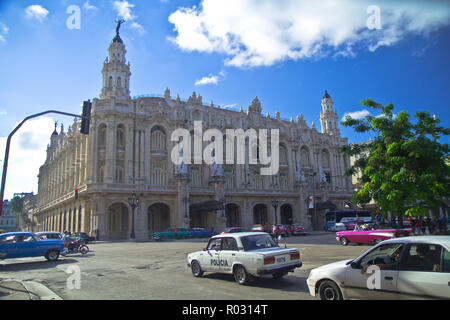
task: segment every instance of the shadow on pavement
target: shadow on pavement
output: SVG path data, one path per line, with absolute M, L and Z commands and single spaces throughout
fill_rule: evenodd
M 306 281 L 307 278 L 303 277 L 293 276 L 287 275 L 279 279 L 275 279 L 270 275 L 260 277 L 256 277 L 245 286 L 249 287 L 253 287 L 269 289 L 273 289 L 288 292 L 298 292 L 309 293 L 309 290 Z M 233 275 L 227 274 L 212 273 L 204 275 L 203 278 L 210 279 L 214 279 L 222 281 L 235 282 Z M 240 285 L 236 283 L 237 287 Z
M 39 261 L 34 260 L 32 261 L 17 261 L 8 263 L 0 264 L 0 272 L 15 271 L 25 271 L 29 270 L 48 269 L 54 268 L 59 265 L 61 265 L 73 263 L 77 263 L 78 261 L 74 259 L 70 258 L 61 258 L 56 261 L 49 261 L 45 260 Z

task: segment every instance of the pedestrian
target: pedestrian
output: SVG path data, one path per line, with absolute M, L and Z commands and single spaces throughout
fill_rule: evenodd
M 275 241 L 278 241 L 278 227 L 275 223 L 274 221 L 272 228 L 272 235 Z
M 437 217 L 435 216 L 433 219 L 433 224 L 434 234 L 440 233 L 439 232 L 439 221 Z
M 420 218 L 419 218 L 417 219 L 416 220 L 416 232 L 418 235 L 422 235 L 422 222 Z
M 174 227 L 174 237 L 177 238 L 178 230 L 178 228 L 176 224 Z
M 428 218 L 428 226 L 429 234 L 433 234 L 434 232 L 434 222 L 432 218 Z
M 443 215 L 440 215 L 439 218 L 439 233 L 444 233 L 446 228 L 446 224 L 445 219 Z

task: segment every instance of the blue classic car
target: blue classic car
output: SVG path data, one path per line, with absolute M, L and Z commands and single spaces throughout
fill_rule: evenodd
M 60 254 L 65 253 L 65 250 L 63 241 L 54 239 L 50 240 L 42 240 L 37 237 L 31 232 L 11 232 L 9 233 L 0 234 L 0 259 L 15 258 L 44 256 L 47 260 L 52 261 L 57 260 Z
M 191 237 L 194 238 L 202 238 L 211 237 L 217 234 L 217 233 L 211 231 L 207 231 L 205 228 L 193 228 L 189 231 L 191 232 Z

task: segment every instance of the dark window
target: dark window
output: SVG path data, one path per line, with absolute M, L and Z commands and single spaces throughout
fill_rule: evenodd
M 439 245 L 431 244 L 412 244 L 406 252 L 405 257 L 400 266 L 401 270 L 412 271 L 422 271 L 433 272 L 440 271 L 441 267 L 441 257 L 443 248 Z
M 237 251 L 238 249 L 236 241 L 234 238 L 223 238 L 222 241 L 222 250 L 232 250 Z
M 442 272 L 450 273 L 450 252 L 448 250 L 444 249 L 443 248 L 442 263 Z

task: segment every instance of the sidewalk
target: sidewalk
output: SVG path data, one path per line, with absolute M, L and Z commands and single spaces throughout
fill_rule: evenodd
M 37 282 L 30 281 L 24 282 L 20 280 L 14 279 L 0 279 L 0 300 L 62 300 L 59 296 L 43 285 Z

